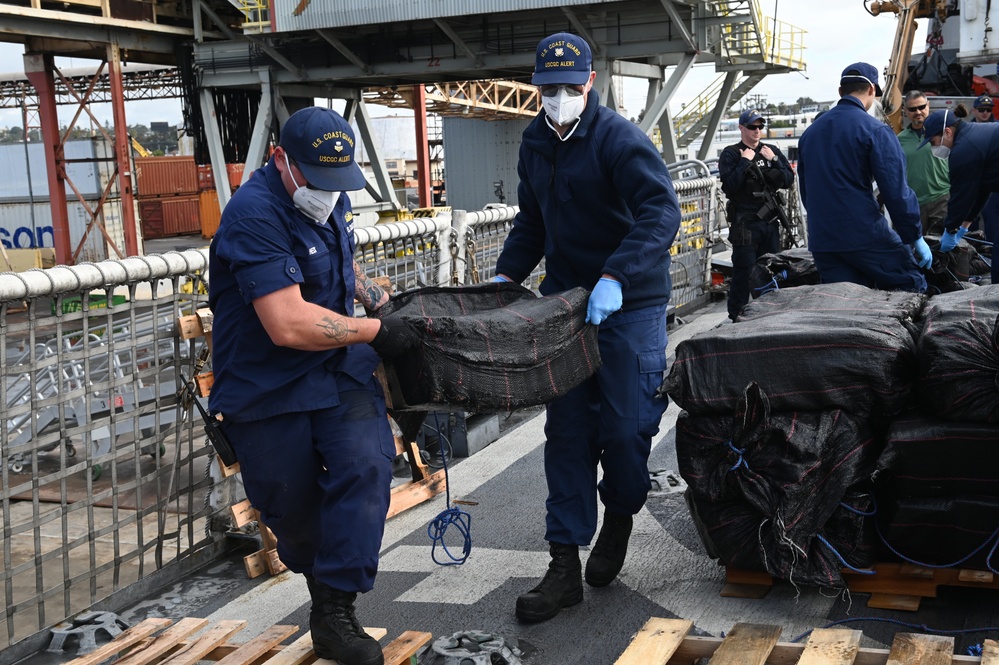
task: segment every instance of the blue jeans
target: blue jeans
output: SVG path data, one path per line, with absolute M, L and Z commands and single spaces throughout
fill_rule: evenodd
M 607 510 L 620 515 L 634 515 L 643 507 L 651 484 L 647 465 L 653 439 L 668 402 L 666 396 L 656 397 L 656 391 L 662 383 L 666 367 L 667 324 L 665 304 L 628 312 L 616 312 L 600 326 L 598 341 L 602 363 L 596 374 L 563 396 L 552 401 L 547 408 L 545 466 L 548 488 L 546 541 L 565 544 L 588 545 L 596 532 L 598 495 Z M 603 479 L 597 484 L 598 463 L 603 469 Z

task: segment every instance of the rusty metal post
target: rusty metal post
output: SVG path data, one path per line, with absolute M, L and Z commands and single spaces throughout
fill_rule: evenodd
M 38 112 L 42 130 L 42 139 L 46 160 L 49 196 L 53 228 L 53 235 L 57 263 L 65 265 L 72 263 L 72 252 L 67 203 L 65 191 L 65 173 L 63 144 L 58 120 L 53 72 L 54 60 L 52 54 L 25 54 L 23 58 L 26 76 L 37 92 L 39 105 Z
M 132 180 L 130 143 L 125 111 L 119 43 L 113 40 L 107 46 L 107 60 L 109 67 L 108 75 L 110 87 L 114 126 L 114 139 L 122 214 L 122 221 L 126 255 L 135 256 L 139 254 Z
M 413 86 L 413 98 L 412 103 L 414 112 L 416 129 L 417 177 L 417 184 L 420 208 L 426 208 L 432 206 L 432 197 L 426 105 L 426 94 L 424 86 L 422 84 Z

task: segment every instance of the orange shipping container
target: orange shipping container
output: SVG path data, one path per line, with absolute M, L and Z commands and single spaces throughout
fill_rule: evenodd
M 209 163 L 208 165 L 197 165 L 199 184 L 199 191 L 202 191 L 215 188 L 215 184 L 213 174 L 212 167 Z
M 201 233 L 202 237 L 209 239 L 213 237 L 217 231 L 219 225 L 221 213 L 217 193 L 214 189 L 201 192 L 199 196 L 199 202 Z
M 165 236 L 180 235 L 199 233 L 201 229 L 199 205 L 199 196 L 185 196 L 183 197 L 168 197 L 162 199 L 163 219 L 163 231 Z
M 230 163 L 226 165 L 229 179 L 230 187 L 234 189 L 240 186 L 245 166 L 243 163 Z
M 162 199 L 141 199 L 138 201 L 142 232 L 144 239 L 155 239 L 164 237 Z
M 168 157 L 141 157 L 135 159 L 136 189 L 138 196 L 143 197 L 184 194 L 196 194 L 199 190 L 199 182 L 198 171 L 193 156 L 172 156 Z

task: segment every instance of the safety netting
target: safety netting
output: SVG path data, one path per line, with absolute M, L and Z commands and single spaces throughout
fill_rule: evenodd
M 423 340 L 418 349 L 387 364 L 390 384 L 400 392 L 406 407 L 419 409 L 442 408 L 478 412 L 504 411 L 544 404 L 564 394 L 595 373 L 601 362 L 597 341 L 598 327 L 584 323 L 589 291 L 581 287 L 542 297 L 518 284 L 492 282 L 462 287 L 426 287 L 394 295 L 379 312 L 379 316 L 397 315 L 407 320 Z

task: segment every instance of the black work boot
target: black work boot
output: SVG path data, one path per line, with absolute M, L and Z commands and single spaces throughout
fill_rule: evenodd
M 623 566 L 633 523 L 632 515 L 624 516 L 605 511 L 604 516 L 604 521 L 596 542 L 587 561 L 585 572 L 585 579 L 588 585 L 595 587 L 602 587 L 608 585 L 616 578 Z
M 580 603 L 583 598 L 583 594 L 578 546 L 550 543 L 550 553 L 552 560 L 545 576 L 537 586 L 529 592 L 518 597 L 516 605 L 516 617 L 525 622 L 541 622 L 554 617 L 560 609 Z
M 381 647 L 375 639 L 366 634 L 356 618 L 353 604 L 357 594 L 334 589 L 308 575 L 306 577 L 312 599 L 312 608 L 310 614 L 310 627 L 314 651 L 319 658 L 336 660 L 340 665 L 383 665 L 384 661 Z

